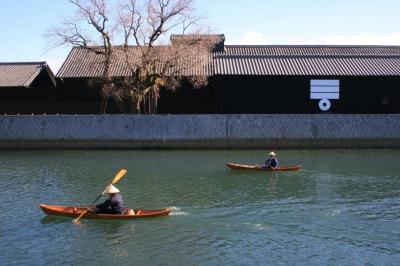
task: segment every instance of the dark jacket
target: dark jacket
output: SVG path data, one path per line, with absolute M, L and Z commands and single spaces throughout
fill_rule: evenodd
M 125 208 L 123 206 L 123 200 L 121 194 L 117 193 L 118 194 L 114 194 L 113 197 L 112 197 L 108 199 L 104 202 L 98 205 L 96 205 L 96 210 L 93 212 L 95 213 L 99 213 L 118 214 L 122 214 L 125 212 Z
M 278 162 L 277 158 L 273 157 L 268 159 L 267 160 L 264 166 L 265 167 L 272 167 L 274 168 L 278 166 Z

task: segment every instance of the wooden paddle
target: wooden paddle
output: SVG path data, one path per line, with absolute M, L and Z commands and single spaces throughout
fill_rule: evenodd
M 94 200 L 92 204 L 94 204 L 107 190 L 110 186 L 116 184 L 127 172 L 127 170 L 125 169 L 121 169 L 117 174 L 112 181 L 98 197 Z M 75 223 L 79 222 L 79 219 L 85 215 L 90 209 L 90 207 L 89 207 L 80 215 L 75 219 L 73 220 Z

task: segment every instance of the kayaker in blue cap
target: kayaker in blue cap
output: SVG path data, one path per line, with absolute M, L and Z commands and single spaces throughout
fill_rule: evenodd
M 269 156 L 269 157 L 266 161 L 264 165 L 261 167 L 266 168 L 270 168 L 274 169 L 278 167 L 278 162 L 277 155 L 272 151 L 268 154 Z

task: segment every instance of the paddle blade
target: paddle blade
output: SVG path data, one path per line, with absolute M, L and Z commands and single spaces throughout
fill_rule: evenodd
M 111 184 L 113 185 L 117 183 L 127 172 L 127 170 L 125 169 L 121 169 L 118 173 L 114 178 Z
M 84 212 L 75 219 L 72 221 L 75 223 L 79 223 L 77 224 L 81 223 L 79 222 L 81 217 L 82 217 L 87 213 L 89 209 L 86 209 Z
M 105 189 L 99 196 L 95 201 L 96 201 L 103 195 L 104 195 L 110 186 L 116 184 L 127 172 L 127 170 L 125 169 L 121 169 L 117 174 L 112 181 L 112 183 L 108 185 Z

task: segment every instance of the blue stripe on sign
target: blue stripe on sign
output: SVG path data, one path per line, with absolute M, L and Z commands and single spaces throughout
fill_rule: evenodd
M 313 91 L 310 95 L 310 99 L 339 99 L 339 93 L 331 93 L 327 92 L 321 93 L 313 93 Z
M 339 87 L 335 86 L 311 86 L 311 90 L 310 88 L 311 93 L 316 92 L 316 93 L 320 92 L 324 92 L 339 93 Z
M 311 80 L 310 83 L 311 86 L 336 86 L 338 87 L 340 83 L 340 81 L 338 80 Z

